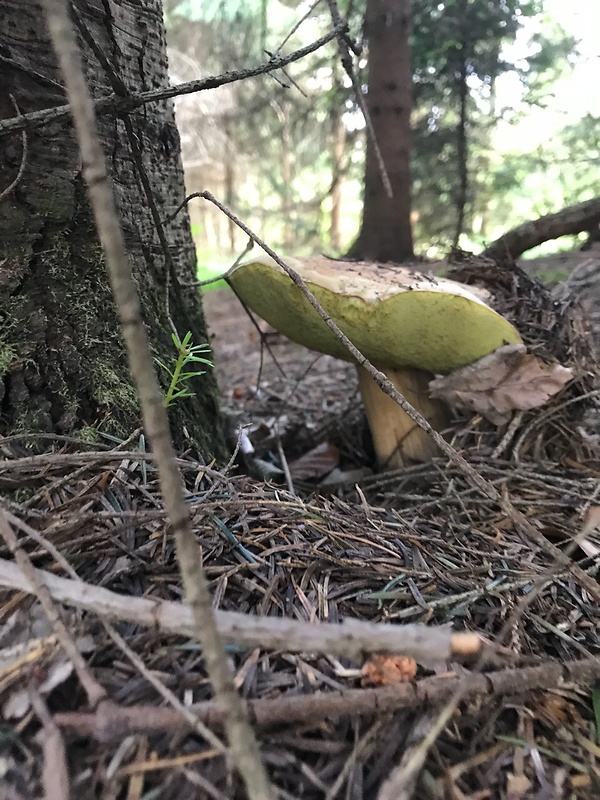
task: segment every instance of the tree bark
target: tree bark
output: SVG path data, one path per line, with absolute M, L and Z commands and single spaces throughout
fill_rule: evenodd
M 464 229 L 468 192 L 468 140 L 467 136 L 468 116 L 468 63 L 467 59 L 468 49 L 465 0 L 461 0 L 458 9 L 458 22 L 460 34 L 460 62 L 456 72 L 457 90 L 459 101 L 459 119 L 457 127 L 457 159 L 458 181 L 456 196 L 456 204 L 457 218 L 453 241 L 453 248 L 457 250 Z
M 369 69 L 367 103 L 375 134 L 390 181 L 393 193 L 391 199 L 387 194 L 371 140 L 367 140 L 363 217 L 360 233 L 348 255 L 353 258 L 385 262 L 401 262 L 413 258 L 409 159 L 411 147 L 412 74 L 409 39 L 410 25 L 410 0 L 367 0 L 365 19 L 365 33 L 369 43 Z
M 514 261 L 525 252 L 547 241 L 567 235 L 573 235 L 585 231 L 592 231 L 600 222 L 600 198 L 595 198 L 589 201 L 568 207 L 556 213 L 546 215 L 535 220 L 523 224 L 509 231 L 486 248 L 483 255 L 504 261 Z
M 71 125 L 57 123 L 6 138 L 0 151 L 0 193 L 16 181 L 0 202 L 0 433 L 31 432 L 70 432 L 91 428 L 123 437 L 139 424 L 138 400 L 132 387 L 115 308 L 82 177 L 78 145 Z M 143 313 L 156 356 L 168 366 L 174 362 L 169 316 L 181 336 L 191 330 L 195 345 L 208 339 L 198 290 L 184 286 L 195 278 L 195 252 L 185 211 L 164 225 L 171 259 L 162 249 L 123 121 L 100 116 L 99 127 L 141 299 Z M 75 0 L 75 12 L 129 91 L 138 92 L 168 84 L 167 61 L 160 0 L 130 3 Z M 5 0 L 0 11 L 0 49 L 5 57 L 0 63 L 0 119 L 66 102 L 39 3 Z M 183 178 L 178 135 L 171 102 L 158 102 L 130 114 L 143 171 L 147 176 L 161 219 L 167 219 L 183 198 Z M 170 417 L 177 446 L 191 445 L 206 458 L 225 454 L 213 370 L 190 382 L 196 396 L 174 406 Z M 84 45 L 89 83 L 96 98 L 111 92 L 109 78 L 89 48 Z

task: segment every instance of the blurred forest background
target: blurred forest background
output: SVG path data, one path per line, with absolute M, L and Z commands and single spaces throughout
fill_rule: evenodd
M 416 253 L 433 258 L 443 256 L 454 245 L 477 252 L 514 225 L 598 195 L 600 95 L 598 91 L 600 8 L 597 0 L 494 0 L 412 0 L 413 133 L 412 170 L 412 219 Z M 351 247 L 360 227 L 366 144 L 365 123 L 334 42 L 289 67 L 285 74 L 255 78 L 175 99 L 188 191 L 210 190 L 281 253 L 342 255 Z M 328 3 L 288 0 L 164 0 L 172 83 L 249 67 L 262 62 L 281 47 L 284 53 L 309 44 L 332 27 Z M 203 200 L 194 200 L 190 206 L 200 274 L 221 273 L 244 247 L 247 239 L 224 215 Z M 340 13 L 349 19 L 351 37 L 360 44 L 366 0 L 339 0 Z M 546 243 L 526 257 L 574 247 L 572 237 Z M 360 82 L 366 84 L 367 49 L 354 62 Z

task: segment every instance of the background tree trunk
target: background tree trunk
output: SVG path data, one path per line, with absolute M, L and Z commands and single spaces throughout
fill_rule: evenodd
M 339 103 L 331 109 L 330 115 L 332 131 L 331 154 L 332 168 L 330 224 L 329 231 L 329 243 L 335 252 L 340 252 L 342 245 L 342 217 L 344 182 L 344 157 L 346 145 L 346 130 L 343 117 L 343 107 Z
M 386 192 L 372 142 L 367 139 L 367 150 L 363 214 L 360 234 L 349 253 L 349 257 L 388 262 L 400 262 L 413 258 L 410 177 L 409 161 L 411 146 L 412 75 L 409 38 L 410 26 L 410 0 L 367 0 L 365 19 L 365 33 L 369 43 L 369 68 L 367 105 L 393 192 L 391 199 Z
M 0 150 L 0 193 L 18 176 L 18 182 L 1 201 L 0 222 L 0 433 L 29 431 L 70 432 L 90 426 L 123 437 L 139 424 L 138 400 L 132 387 L 111 292 L 83 182 L 77 141 L 70 125 L 53 124 L 5 139 Z M 166 364 L 174 362 L 169 313 L 181 337 L 190 329 L 195 345 L 208 339 L 198 291 L 181 285 L 194 279 L 195 255 L 186 212 L 164 226 L 172 260 L 170 268 L 158 238 L 123 121 L 101 116 L 99 126 L 154 353 Z M 168 84 L 166 49 L 160 0 L 130 3 L 75 0 L 76 13 L 125 85 L 133 94 Z M 0 119 L 66 102 L 39 3 L 4 0 L 0 12 Z M 147 105 L 130 116 L 142 161 L 162 220 L 168 217 L 184 197 L 178 134 L 170 101 Z M 206 458 L 224 455 L 224 446 L 213 372 L 209 371 L 191 383 L 197 397 L 177 404 L 170 415 L 177 445 L 194 445 Z M 85 44 L 88 79 L 96 97 L 112 92 L 106 73 Z
M 468 81 L 469 67 L 468 60 L 469 44 L 467 39 L 468 33 L 468 22 L 466 18 L 466 0 L 460 0 L 457 11 L 458 15 L 457 23 L 459 31 L 460 43 L 459 51 L 460 59 L 456 71 L 457 92 L 459 100 L 459 119 L 456 132 L 457 171 L 456 208 L 457 215 L 456 224 L 452 245 L 454 249 L 459 248 L 460 239 L 465 227 L 465 215 L 468 198 L 469 180 L 468 169 L 469 171 L 468 111 L 467 107 L 469 95 Z

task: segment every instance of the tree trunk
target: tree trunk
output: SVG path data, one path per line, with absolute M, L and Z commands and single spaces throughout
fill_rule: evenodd
M 457 126 L 457 158 L 458 180 L 456 195 L 456 204 L 457 218 L 452 247 L 458 250 L 465 223 L 465 214 L 468 196 L 468 141 L 467 136 L 468 114 L 467 107 L 469 90 L 467 82 L 468 76 L 468 46 L 466 24 L 466 11 L 465 0 L 461 0 L 458 9 L 458 20 L 460 35 L 460 61 L 456 70 L 457 92 L 459 100 L 459 120 Z
M 138 402 L 131 383 L 117 316 L 83 181 L 77 140 L 70 125 L 52 124 L 5 138 L 0 149 L 0 243 L 0 432 L 70 432 L 91 428 L 124 437 L 140 423 Z M 123 122 L 103 115 L 98 122 L 151 342 L 157 358 L 170 366 L 174 356 L 169 314 L 181 337 L 191 330 L 194 344 L 208 340 L 198 290 L 183 286 L 194 278 L 195 253 L 186 212 L 164 226 L 172 260 L 170 265 L 160 244 Z M 4 0 L 0 12 L 0 118 L 8 118 L 66 102 L 40 3 Z M 160 0 L 127 4 L 109 0 L 75 1 L 75 13 L 131 93 L 155 89 L 168 83 L 165 41 Z M 147 105 L 130 116 L 142 161 L 161 219 L 166 219 L 183 199 L 183 180 L 178 134 L 170 101 Z M 191 445 L 206 458 L 224 456 L 224 444 L 213 370 L 190 383 L 196 398 L 176 403 L 171 418 L 177 446 Z M 107 75 L 88 46 L 84 45 L 88 79 L 96 97 L 112 92 Z
M 388 197 L 372 142 L 367 138 L 367 144 L 363 214 L 360 236 L 350 250 L 349 257 L 386 262 L 401 262 L 413 258 L 409 157 L 411 148 L 412 73 L 409 41 L 410 23 L 410 0 L 367 0 L 365 19 L 365 32 L 369 45 L 369 69 L 367 105 L 377 140 L 393 191 L 393 197 Z
M 329 238 L 331 248 L 339 254 L 342 246 L 342 208 L 344 184 L 344 157 L 346 145 L 346 130 L 343 118 L 343 107 L 337 102 L 331 109 L 331 125 L 332 129 L 331 156 L 332 164 L 331 205 Z

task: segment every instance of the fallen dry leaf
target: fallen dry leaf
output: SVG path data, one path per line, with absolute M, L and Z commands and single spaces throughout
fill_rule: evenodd
M 429 385 L 431 396 L 444 400 L 450 405 L 469 409 L 484 416 L 496 425 L 507 422 L 514 410 L 527 411 L 543 405 L 549 398 L 558 393 L 573 376 L 573 371 L 557 363 L 548 363 L 529 353 L 524 345 L 516 344 L 503 346 L 491 354 L 470 365 L 456 370 L 447 376 L 434 379 Z
M 302 480 L 318 478 L 328 474 L 338 465 L 340 458 L 340 454 L 338 448 L 327 442 L 323 442 L 299 458 L 293 461 L 289 465 L 290 473 L 294 479 Z
M 379 654 L 375 654 L 365 663 L 362 669 L 362 681 L 363 685 L 379 686 L 386 686 L 401 682 L 406 682 L 411 680 L 415 677 L 417 668 L 415 660 L 409 657 L 393 656 L 388 656 Z

